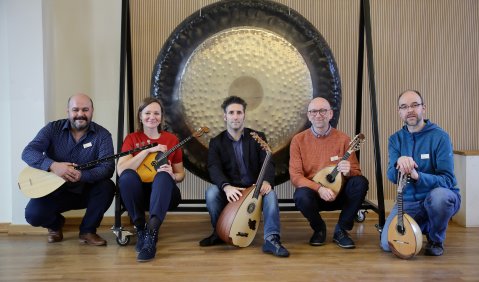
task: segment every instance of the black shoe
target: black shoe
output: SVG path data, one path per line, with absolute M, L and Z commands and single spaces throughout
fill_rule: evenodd
M 213 234 L 206 238 L 202 239 L 199 243 L 199 245 L 203 247 L 207 246 L 211 246 L 220 244 L 224 243 L 218 236 L 215 232 Z
M 350 237 L 348 233 L 344 230 L 340 228 L 339 230 L 334 233 L 333 240 L 339 247 L 347 249 L 351 249 L 355 248 L 355 244 L 353 240 Z
M 309 244 L 313 246 L 321 246 L 325 244 L 326 236 L 326 226 L 324 222 L 322 222 L 322 224 L 320 228 L 320 230 L 316 231 L 316 229 L 310 239 Z
M 428 242 L 425 248 L 425 255 L 432 256 L 439 256 L 443 255 L 444 251 L 443 243 L 439 242 L 428 241 Z
M 137 242 L 135 248 L 135 250 L 138 254 L 141 251 L 144 245 L 146 237 L 147 230 L 145 229 L 141 230 L 137 230 Z
M 156 253 L 156 244 L 158 236 L 158 230 L 154 231 L 150 230 L 146 232 L 144 233 L 146 233 L 143 246 L 139 253 L 137 257 L 137 261 L 140 262 L 146 262 L 151 260 L 155 257 Z
M 288 250 L 281 244 L 280 239 L 278 235 L 271 235 L 273 236 L 269 236 L 267 240 L 265 240 L 265 242 L 262 247 L 263 252 L 273 254 L 274 256 L 283 257 L 288 257 L 290 254 Z

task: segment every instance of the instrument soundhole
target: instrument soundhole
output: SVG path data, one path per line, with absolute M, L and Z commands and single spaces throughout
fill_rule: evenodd
M 331 174 L 328 174 L 326 177 L 327 180 L 331 183 L 333 183 L 335 181 L 335 177 Z
M 250 215 L 251 214 L 254 212 L 256 206 L 255 203 L 251 203 L 248 205 L 247 211 Z

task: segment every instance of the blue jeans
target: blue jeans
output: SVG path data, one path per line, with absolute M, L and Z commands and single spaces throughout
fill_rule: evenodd
M 170 175 L 165 172 L 160 172 L 156 174 L 152 183 L 142 183 L 141 179 L 137 172 L 131 169 L 123 171 L 118 181 L 121 196 L 127 210 L 135 226 L 140 227 L 144 226 L 146 222 L 145 215 L 145 211 L 149 209 L 150 218 L 155 217 L 162 223 L 168 210 L 172 210 L 178 206 L 181 200 L 181 194 L 179 189 Z
M 328 202 L 321 199 L 317 191 L 304 187 L 296 188 L 293 197 L 297 208 L 309 222 L 312 229 L 317 232 L 321 230 L 322 223 L 322 219 L 319 213 L 321 211 L 326 211 L 341 210 L 338 221 L 338 226 L 345 230 L 352 230 L 354 223 L 354 219 L 363 202 L 369 187 L 368 186 L 368 180 L 363 176 L 353 176 L 348 179 L 337 198 L 332 202 Z
M 460 207 L 461 199 L 459 194 L 447 188 L 438 187 L 430 191 L 424 200 L 411 202 L 403 202 L 403 210 L 415 220 L 421 229 L 423 234 L 428 234 L 429 240 L 436 242 L 444 242 L 446 235 L 446 231 L 449 221 L 454 214 L 456 214 Z M 396 203 L 386 221 L 381 234 L 381 248 L 385 251 L 390 251 L 388 243 L 388 229 L 391 222 L 398 212 L 397 209 L 397 205 Z
M 115 185 L 110 179 L 104 179 L 94 183 L 66 183 L 53 192 L 43 197 L 31 199 L 25 209 L 25 217 L 27 222 L 33 226 L 39 226 L 57 231 L 61 228 L 64 218 L 61 213 L 68 211 L 86 208 L 85 214 L 80 225 L 80 234 L 89 233 L 95 233 L 103 218 L 104 214 L 110 206 L 114 197 Z
M 271 190 L 268 194 L 263 196 L 263 207 L 264 229 L 264 239 L 271 235 L 280 235 L 280 225 L 279 210 L 277 196 L 274 190 Z M 205 192 L 207 208 L 211 218 L 211 223 L 214 230 L 216 230 L 216 225 L 222 211 L 228 203 L 225 192 L 214 185 L 211 185 Z

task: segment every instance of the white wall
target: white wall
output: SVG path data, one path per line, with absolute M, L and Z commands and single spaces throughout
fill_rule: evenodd
M 2 19 L 5 29 L 2 35 L 2 51 L 6 51 L 1 55 L 7 62 L 2 70 L 2 75 L 7 83 L 2 88 L 2 100 L 6 99 L 1 107 L 6 109 L 5 119 L 1 130 L 6 133 L 7 144 L 1 144 L 9 147 L 5 155 L 7 163 L 7 168 L 2 170 L 1 180 L 7 185 L 1 187 L 8 190 L 1 194 L 8 195 L 2 198 L 2 208 L 5 204 L 11 210 L 1 213 L 0 222 L 24 222 L 23 211 L 27 201 L 18 190 L 15 177 L 21 169 L 20 156 L 22 148 L 28 138 L 32 138 L 31 128 L 38 128 L 43 124 L 44 118 L 43 51 L 41 1 L 22 0 L 20 1 L 2 1 Z
M 8 41 L 7 40 L 7 17 L 8 13 L 7 8 L 7 2 L 4 0 L 0 0 L 0 63 L 0 89 L 0 124 L 3 132 L 6 133 L 5 138 L 0 138 L 0 148 L 11 148 L 11 140 L 9 136 L 11 135 L 10 124 L 10 107 L 9 82 L 10 78 L 9 73 Z M 9 150 L 5 150 L 4 156 L 7 160 L 0 162 L 0 179 L 2 179 L 2 183 L 0 186 L 0 193 L 3 197 L 0 197 L 0 222 L 11 222 L 12 209 L 11 200 L 12 196 L 11 169 L 10 154 Z
M 25 224 L 24 215 L 24 208 L 28 200 L 18 190 L 16 180 L 19 172 L 25 165 L 20 156 L 24 147 L 48 121 L 66 117 L 66 102 L 69 96 L 79 92 L 85 92 L 93 98 L 95 108 L 94 120 L 111 131 L 116 146 L 117 127 L 121 9 L 121 0 L 104 0 L 100 1 L 88 0 L 0 0 L 0 71 L 1 93 L 0 118 L 2 122 L 2 130 L 11 138 L 0 141 L 1 148 L 8 148 L 5 163 L 1 164 L 0 176 L 2 180 L 0 203 L 0 223 Z M 111 209 L 106 215 L 114 215 Z

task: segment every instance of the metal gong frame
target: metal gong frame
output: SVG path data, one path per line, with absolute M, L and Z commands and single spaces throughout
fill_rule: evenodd
M 191 135 L 191 129 L 184 127 L 178 92 L 174 91 L 178 84 L 179 75 L 195 48 L 209 37 L 222 30 L 242 25 L 252 25 L 270 30 L 286 39 L 299 50 L 309 68 L 314 86 L 312 97 L 322 96 L 329 100 L 334 110 L 334 116 L 331 122 L 335 128 L 338 122 L 341 104 L 341 89 L 338 71 L 329 47 L 316 29 L 300 15 L 283 5 L 271 1 L 235 0 L 225 0 L 208 6 L 193 14 L 177 27 L 168 39 L 158 56 L 152 76 L 151 95 L 159 98 L 163 101 L 168 117 L 167 122 L 180 137 Z M 374 71 L 369 0 L 360 0 L 360 7 L 356 118 L 356 134 L 361 131 L 363 66 L 364 62 L 364 46 L 368 57 L 367 68 L 369 81 L 376 175 L 378 206 L 366 200 L 360 209 L 372 209 L 379 215 L 378 231 L 382 231 L 385 220 L 385 213 L 380 152 Z M 123 141 L 125 107 L 129 107 L 127 120 L 129 128 L 134 128 L 134 111 L 132 103 L 125 104 L 125 93 L 129 102 L 133 100 L 131 43 L 129 5 L 129 0 L 122 0 L 121 46 L 120 67 L 118 130 L 117 144 L 119 149 Z M 124 231 L 121 225 L 121 214 L 125 211 L 118 193 L 115 198 L 115 224 L 112 229 L 121 243 L 131 235 Z M 204 179 L 208 179 L 204 164 L 190 160 L 190 156 L 185 154 L 185 166 L 196 175 Z M 192 142 L 187 146 L 188 151 L 199 155 L 195 158 L 206 160 L 206 148 L 199 143 Z M 288 152 L 284 150 L 273 155 L 275 162 L 286 160 Z M 288 179 L 284 174 L 279 174 L 277 178 L 278 184 Z
M 283 111 L 283 119 L 288 119 L 288 115 L 305 116 L 307 103 L 311 98 L 322 96 L 330 101 L 334 114 L 331 124 L 335 128 L 339 119 L 341 104 L 341 85 L 338 69 L 331 51 L 325 40 L 312 24 L 299 14 L 286 6 L 275 2 L 264 0 L 227 0 L 209 5 L 194 13 L 177 26 L 166 41 L 157 58 L 152 75 L 151 88 L 151 95 L 160 99 L 165 109 L 165 123 L 182 139 L 188 137 L 194 129 L 188 119 L 195 119 L 199 117 L 188 118 L 190 110 L 185 104 L 190 99 L 182 99 L 181 87 L 184 80 L 183 75 L 189 70 L 191 58 L 197 54 L 199 49 L 211 38 L 226 31 L 231 31 L 232 36 L 242 28 L 250 28 L 262 30 L 278 36 L 291 45 L 300 55 L 302 61 L 308 69 L 312 88 L 309 93 L 303 93 L 307 101 L 296 107 L 285 107 L 285 105 L 292 104 L 298 99 L 293 94 L 274 91 L 275 98 L 279 100 L 277 104 L 269 104 L 267 108 L 276 107 L 276 112 Z M 276 171 L 275 184 L 278 185 L 288 180 L 289 144 L 292 137 L 298 132 L 310 126 L 304 117 L 302 122 L 295 124 L 296 128 L 282 134 L 282 146 L 272 145 L 273 157 Z M 195 140 L 184 146 L 184 164 L 187 169 L 203 179 L 210 182 L 206 166 L 207 154 L 207 144 Z M 221 102 L 229 93 L 223 93 L 224 97 L 215 100 L 208 113 L 201 110 L 195 111 L 197 115 L 210 117 L 211 122 L 221 122 L 221 126 L 224 127 L 221 115 L 215 115 L 210 112 L 221 114 Z M 235 64 L 228 69 L 228 73 L 241 67 L 241 61 L 233 59 L 226 49 L 224 61 L 216 64 L 221 67 L 225 64 Z M 272 136 L 268 130 L 284 130 L 288 126 L 278 128 L 266 127 L 266 134 L 271 145 Z M 244 57 L 252 56 L 255 52 L 254 48 L 246 48 Z M 276 63 L 278 68 L 282 62 L 280 57 L 267 64 Z M 247 108 L 247 122 L 254 116 Z M 197 93 L 198 96 L 205 95 L 205 91 Z M 217 56 L 209 60 L 222 60 Z M 209 71 L 205 63 L 204 73 Z M 215 99 L 204 96 L 204 100 Z M 199 103 L 197 107 L 206 107 Z M 207 137 L 213 137 L 217 131 Z M 265 116 L 272 116 L 268 112 Z M 268 93 L 269 89 L 263 89 Z

